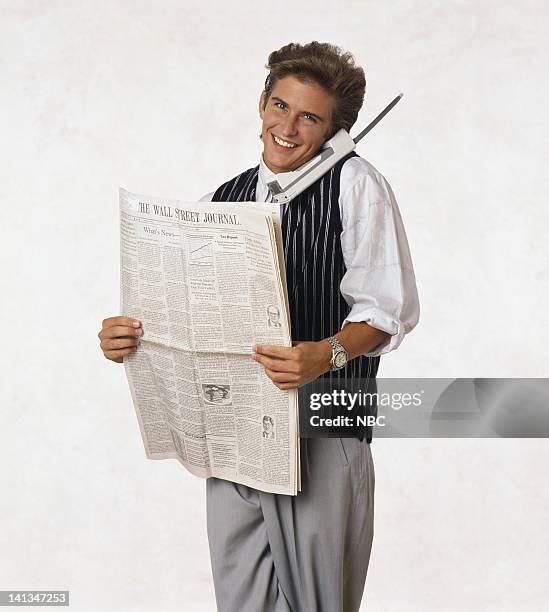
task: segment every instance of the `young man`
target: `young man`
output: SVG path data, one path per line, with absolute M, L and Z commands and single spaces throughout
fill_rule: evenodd
M 419 305 L 410 255 L 399 211 L 389 185 L 374 167 L 353 152 L 281 210 L 287 279 L 294 347 L 260 345 L 253 347 L 253 358 L 263 366 L 266 374 L 280 390 L 299 387 L 321 376 L 354 381 L 375 378 L 380 355 L 396 348 L 418 321 Z M 207 479 L 207 520 L 211 559 L 218 609 L 222 612 L 355 612 L 360 606 L 373 537 L 374 471 L 369 442 L 360 437 L 301 439 L 302 490 L 296 497 L 264 493 L 232 482 L 214 478 Z M 259 102 L 263 151 L 259 165 L 245 171 L 202 199 L 216 201 L 269 201 L 268 183 L 275 174 L 296 169 L 312 158 L 326 141 L 341 128 L 350 130 L 362 105 L 365 88 L 364 73 L 349 54 L 329 44 L 313 42 L 307 45 L 289 44 L 269 55 L 267 80 Z M 141 334 L 125 316 L 106 319 L 99 335 L 106 358 L 119 362 L 135 348 L 136 340 L 123 338 Z

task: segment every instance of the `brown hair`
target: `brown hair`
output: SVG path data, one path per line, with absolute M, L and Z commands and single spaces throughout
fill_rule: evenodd
M 268 62 L 265 66 L 270 72 L 266 79 L 264 88 L 266 92 L 265 106 L 276 81 L 290 75 L 304 82 L 310 81 L 315 83 L 335 98 L 335 105 L 332 117 L 332 128 L 328 137 L 332 136 L 341 128 L 349 131 L 355 122 L 363 103 L 366 85 L 364 70 L 360 67 L 355 65 L 355 59 L 351 53 L 343 51 L 335 45 L 314 41 L 304 45 L 297 43 L 290 43 L 269 54 Z

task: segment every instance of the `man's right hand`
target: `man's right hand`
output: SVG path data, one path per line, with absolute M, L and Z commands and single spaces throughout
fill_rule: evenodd
M 132 318 L 120 316 L 106 318 L 102 323 L 102 328 L 98 334 L 100 341 L 100 346 L 106 358 L 117 363 L 123 363 L 123 357 L 135 351 L 140 337 L 143 333 L 142 327 L 140 322 Z

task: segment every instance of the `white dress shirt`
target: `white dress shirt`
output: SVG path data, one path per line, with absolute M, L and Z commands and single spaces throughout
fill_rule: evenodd
M 406 334 L 416 326 L 419 318 L 419 303 L 413 267 L 407 240 L 399 210 L 393 192 L 385 179 L 371 164 L 361 157 L 352 157 L 343 164 L 341 172 L 339 204 L 341 220 L 343 230 L 340 239 L 346 270 L 340 285 L 340 290 L 351 310 L 342 324 L 342 329 L 348 322 L 366 322 L 371 326 L 389 333 L 391 338 L 364 356 L 381 355 L 397 348 Z M 255 201 L 271 201 L 271 194 L 266 184 L 276 176 L 265 164 L 261 155 Z M 202 197 L 200 201 L 211 201 L 215 191 Z M 281 216 L 284 206 L 292 206 L 291 202 L 281 206 Z

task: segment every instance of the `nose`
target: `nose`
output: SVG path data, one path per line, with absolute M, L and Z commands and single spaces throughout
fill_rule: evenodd
M 287 137 L 291 137 L 297 135 L 297 122 L 298 116 L 294 116 L 289 114 L 285 117 L 282 129 L 283 127 L 281 136 Z

